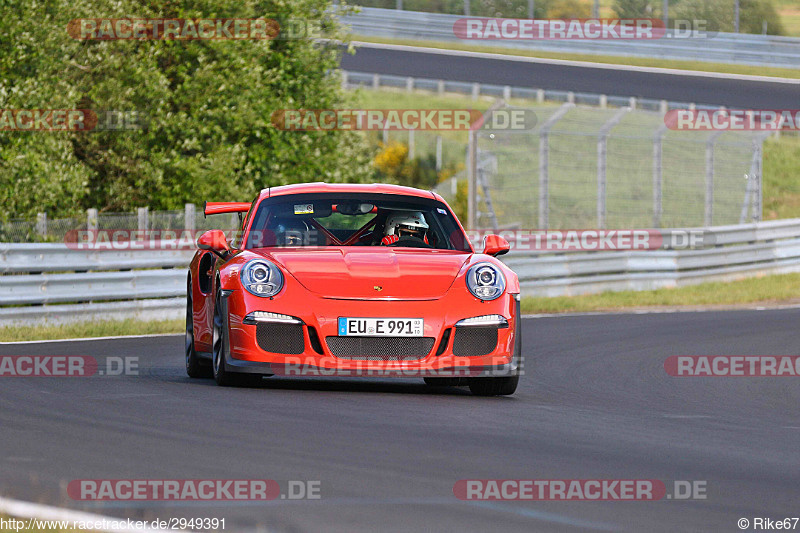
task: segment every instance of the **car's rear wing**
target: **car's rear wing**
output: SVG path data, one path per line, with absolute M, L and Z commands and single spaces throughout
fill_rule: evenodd
M 205 216 L 213 214 L 230 213 L 246 213 L 250 208 L 251 204 L 247 202 L 205 202 L 204 207 L 204 214 Z

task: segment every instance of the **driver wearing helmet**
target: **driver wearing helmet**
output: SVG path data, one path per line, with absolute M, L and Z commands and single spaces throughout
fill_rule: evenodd
M 276 245 L 286 247 L 303 246 L 308 235 L 309 228 L 305 221 L 298 219 L 279 219 L 275 221 L 274 229 L 276 236 Z
M 407 211 L 405 212 L 401 211 L 388 215 L 385 226 L 385 235 L 381 241 L 382 245 L 415 246 L 428 246 L 427 234 L 429 226 L 421 212 Z

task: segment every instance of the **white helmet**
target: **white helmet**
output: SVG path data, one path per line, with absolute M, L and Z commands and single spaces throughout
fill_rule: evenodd
M 399 211 L 388 216 L 385 226 L 385 235 L 396 235 L 401 236 L 400 232 L 408 232 L 422 239 L 429 228 L 429 226 L 421 212 L 405 211 Z

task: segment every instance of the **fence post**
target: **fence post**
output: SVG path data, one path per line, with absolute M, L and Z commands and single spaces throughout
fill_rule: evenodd
M 706 143 L 706 152 L 705 156 L 706 164 L 705 189 L 705 198 L 704 221 L 704 226 L 711 226 L 713 222 L 714 181 L 714 144 L 716 140 L 724 131 L 720 130 L 715 132 L 710 135 Z
M 574 108 L 574 104 L 564 103 L 553 115 L 552 114 L 542 126 L 540 130 L 539 143 L 539 201 L 538 224 L 539 229 L 547 229 L 549 222 L 549 133 L 552 128 L 570 109 Z
M 622 108 L 613 115 L 600 129 L 597 142 L 597 155 L 598 159 L 597 178 L 597 224 L 600 229 L 605 228 L 606 222 L 606 194 L 607 178 L 606 174 L 607 158 L 607 142 L 608 136 L 611 130 L 622 118 L 632 108 Z
M 445 91 L 445 81 L 443 80 L 438 80 L 437 88 L 437 92 L 439 95 L 443 95 Z
M 476 229 L 477 193 L 477 132 L 471 129 L 468 133 L 467 160 L 468 199 L 468 229 Z
M 342 72 L 341 70 L 341 86 L 342 90 L 347 90 L 348 86 L 348 72 L 343 70 Z
M 470 0 L 464 0 L 464 15 L 466 16 L 470 16 Z
M 472 100 L 478 100 L 480 92 L 480 84 L 478 83 L 473 83 L 472 86 L 472 91 L 471 96 L 472 94 Z
M 535 17 L 534 13 L 535 11 L 535 5 L 534 0 L 528 0 L 528 18 L 530 19 L 534 19 Z
M 574 92 L 570 91 L 568 92 L 567 93 L 567 102 L 570 103 L 574 104 L 575 102 L 575 96 Z
M 607 108 L 607 95 L 603 94 L 601 94 L 599 98 L 599 106 L 602 110 L 603 109 Z
M 443 165 L 442 158 L 442 151 L 443 147 L 442 145 L 443 141 L 441 135 L 437 135 L 436 138 L 435 159 L 436 157 L 436 171 L 439 172 L 441 171 Z
M 666 125 L 662 123 L 658 128 L 654 136 L 653 149 L 653 228 L 660 228 L 663 211 L 662 197 L 663 177 L 663 138 L 667 130 Z
M 149 207 L 141 207 L 137 209 L 138 226 L 138 230 L 143 231 L 148 231 L 149 213 Z
M 414 88 L 414 78 L 410 76 L 406 78 L 406 88 L 407 92 L 412 92 Z
M 47 213 L 37 213 L 36 228 L 36 233 L 42 237 L 47 237 L 48 228 L 47 227 Z
M 378 74 L 373 74 L 372 81 L 372 88 L 375 90 L 379 89 L 380 85 L 380 75 Z
M 511 97 L 511 87 L 507 85 L 503 87 L 503 98 L 505 101 L 509 101 Z
M 396 10 L 403 10 L 403 0 L 396 0 Z
M 763 146 L 764 140 L 769 136 L 769 132 L 768 133 L 760 135 L 756 143 L 756 152 L 754 159 L 756 163 L 756 173 L 754 186 L 755 190 L 755 194 L 753 196 L 753 221 L 758 222 L 762 220 L 763 198 Z
M 185 218 L 184 225 L 186 230 L 193 233 L 196 228 L 195 223 L 196 211 L 194 203 L 185 203 L 184 218 Z
M 87 230 L 92 231 L 97 231 L 99 228 L 98 210 L 95 208 L 88 208 L 87 211 Z
M 543 103 L 545 98 L 545 93 L 544 89 L 539 88 L 541 89 L 537 89 L 536 94 L 536 99 L 537 103 Z

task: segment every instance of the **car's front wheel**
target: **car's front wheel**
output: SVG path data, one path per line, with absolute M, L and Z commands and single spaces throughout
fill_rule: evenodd
M 212 340 L 212 364 L 213 376 L 217 384 L 221 386 L 244 386 L 258 384 L 261 380 L 261 376 L 257 374 L 241 374 L 232 372 L 227 370 L 225 362 L 226 351 L 228 346 L 227 337 L 227 325 L 222 314 L 221 296 L 218 292 L 215 302 L 213 319 Z

